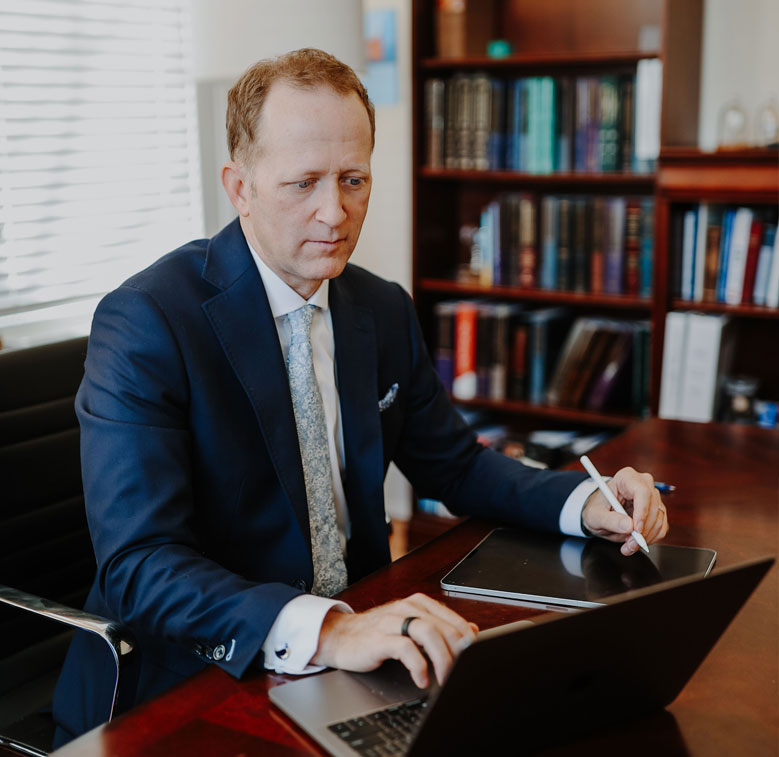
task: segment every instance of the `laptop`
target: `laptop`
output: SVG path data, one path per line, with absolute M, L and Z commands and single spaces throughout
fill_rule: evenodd
M 441 580 L 441 587 L 450 595 L 510 599 L 531 603 L 569 607 L 593 607 L 602 604 L 607 597 L 679 578 L 708 575 L 716 559 L 716 552 L 710 549 L 662 544 L 653 544 L 648 555 L 641 552 L 629 557 L 622 555 L 619 544 L 604 540 L 531 533 L 513 528 L 497 528 L 492 531 Z
M 775 560 L 766 558 L 719 570 L 706 577 L 686 577 L 607 599 L 601 606 L 572 613 L 551 614 L 486 631 L 457 657 L 444 686 L 418 690 L 401 664 L 393 661 L 370 673 L 325 672 L 278 685 L 269 691 L 270 700 L 330 753 L 347 757 L 396 753 L 409 755 L 501 753 L 507 742 L 527 752 L 582 735 L 610 724 L 664 708 L 677 696 Z M 384 749 L 384 734 L 400 731 L 400 744 Z

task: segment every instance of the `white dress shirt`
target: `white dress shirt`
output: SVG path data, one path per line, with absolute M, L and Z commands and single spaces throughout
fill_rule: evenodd
M 331 313 L 329 309 L 329 281 L 325 280 L 307 302 L 271 270 L 249 244 L 263 282 L 277 330 L 285 362 L 290 342 L 290 330 L 286 315 L 308 303 L 318 306 L 312 321 L 311 335 L 314 369 L 323 400 L 333 481 L 333 491 L 338 527 L 344 554 L 351 529 L 343 486 L 344 455 L 343 434 L 335 370 L 335 345 Z M 271 627 L 262 647 L 265 668 L 281 673 L 297 674 L 318 672 L 323 667 L 308 665 L 318 646 L 319 634 L 325 615 L 332 609 L 344 612 L 353 612 L 348 605 L 339 601 L 307 594 L 294 598 L 283 607 Z M 586 480 L 577 486 L 569 496 L 560 513 L 559 524 L 561 532 L 574 536 L 586 536 L 581 528 L 581 512 L 588 497 L 598 486 L 591 480 Z

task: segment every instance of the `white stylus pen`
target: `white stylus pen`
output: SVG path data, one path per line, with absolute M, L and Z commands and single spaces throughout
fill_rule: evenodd
M 627 515 L 626 511 L 602 477 L 589 458 L 585 455 L 580 457 L 580 462 L 591 477 L 597 484 L 600 490 L 614 510 L 620 514 Z M 645 539 L 640 532 L 633 530 L 632 535 L 639 546 L 649 555 L 649 548 Z

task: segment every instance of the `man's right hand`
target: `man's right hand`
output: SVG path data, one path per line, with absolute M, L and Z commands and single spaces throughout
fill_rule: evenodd
M 432 664 L 438 682 L 443 683 L 458 653 L 475 639 L 478 628 L 442 604 L 423 594 L 417 593 L 407 598 L 389 603 L 362 613 L 350 614 L 332 610 L 326 615 L 321 628 L 318 648 L 310 664 L 362 672 L 373 670 L 389 659 L 399 660 L 409 671 L 414 682 L 421 689 L 429 685 L 428 658 Z M 402 635 L 404 620 L 414 618 L 407 625 L 407 637 Z

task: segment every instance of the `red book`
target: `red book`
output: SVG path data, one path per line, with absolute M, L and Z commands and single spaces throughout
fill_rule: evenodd
M 455 358 L 454 377 L 452 391 L 453 396 L 458 399 L 473 399 L 476 395 L 477 384 L 476 367 L 476 343 L 478 310 L 475 303 L 468 301 L 461 301 L 456 304 L 455 317 Z
M 744 276 L 744 280 L 741 301 L 742 304 L 751 304 L 753 301 L 753 293 L 761 241 L 763 236 L 763 223 L 759 220 L 753 220 L 750 231 Z

